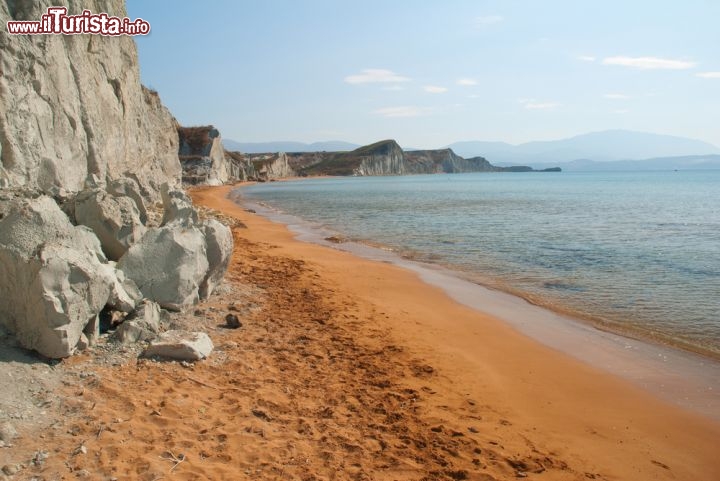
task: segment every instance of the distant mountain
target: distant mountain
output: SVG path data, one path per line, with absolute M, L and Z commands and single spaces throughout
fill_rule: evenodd
M 465 157 L 481 155 L 496 164 L 525 164 L 534 165 L 546 163 L 556 164 L 581 159 L 588 159 L 599 162 L 699 155 L 720 154 L 720 148 L 705 142 L 687 138 L 621 130 L 610 130 L 579 135 L 571 138 L 552 141 L 537 141 L 514 145 L 502 142 L 469 141 L 453 143 L 449 145 L 458 155 Z
M 229 139 L 223 139 L 223 143 L 226 150 L 247 153 L 293 152 L 319 152 L 326 151 L 330 152 L 351 151 L 361 146 L 352 143 L 341 141 L 330 141 L 310 143 L 306 143 L 290 141 L 256 142 L 239 142 Z
M 627 160 L 599 162 L 587 159 L 580 159 L 569 162 L 559 163 L 553 164 L 561 167 L 563 171 L 569 172 L 580 171 L 641 171 L 664 170 L 668 171 L 675 170 L 720 170 L 720 155 L 699 155 L 697 156 L 683 156 L 655 158 L 640 160 Z M 546 167 L 548 164 L 533 162 L 531 166 L 537 169 Z

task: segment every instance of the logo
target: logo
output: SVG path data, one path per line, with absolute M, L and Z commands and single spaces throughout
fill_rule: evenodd
M 67 15 L 67 7 L 49 7 L 39 21 L 7 21 L 7 32 L 12 35 L 67 35 L 88 34 L 108 36 L 135 35 L 147 35 L 150 31 L 150 23 L 140 18 L 133 21 L 126 17 L 122 18 L 115 16 L 111 16 L 106 13 L 93 14 L 90 10 L 84 10 L 80 15 Z

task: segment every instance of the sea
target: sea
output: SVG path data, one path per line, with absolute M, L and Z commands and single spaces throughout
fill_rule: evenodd
M 376 177 L 316 178 L 255 184 L 241 189 L 244 199 L 301 220 L 307 228 L 392 251 L 411 261 L 444 267 L 463 279 L 524 298 L 535 304 L 607 330 L 689 350 L 720 359 L 720 171 L 665 171 L 647 172 L 474 173 Z

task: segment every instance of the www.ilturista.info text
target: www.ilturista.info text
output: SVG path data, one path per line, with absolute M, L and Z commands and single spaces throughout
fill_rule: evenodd
M 36 35 L 59 34 L 65 35 L 86 34 L 92 34 L 108 36 L 133 35 L 147 35 L 150 31 L 150 24 L 140 18 L 133 21 L 126 17 L 122 18 L 115 16 L 111 16 L 106 13 L 93 14 L 90 10 L 84 10 L 80 15 L 68 15 L 66 7 L 49 7 L 46 13 L 42 15 L 40 21 L 7 21 L 7 33 L 17 35 Z

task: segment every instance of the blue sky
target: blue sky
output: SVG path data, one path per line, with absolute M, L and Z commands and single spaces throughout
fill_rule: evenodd
M 159 91 L 162 99 L 183 125 L 215 124 L 224 137 L 240 141 L 295 140 L 299 141 L 342 140 L 363 144 L 392 137 L 405 147 L 437 148 L 458 140 L 495 140 L 513 143 L 561 138 L 591 131 L 619 128 L 690 137 L 720 145 L 720 0 L 542 0 L 409 1 L 273 0 L 255 1 L 209 0 L 205 2 L 128 0 L 128 16 L 148 20 L 153 30 L 146 38 L 137 37 L 143 82 Z

